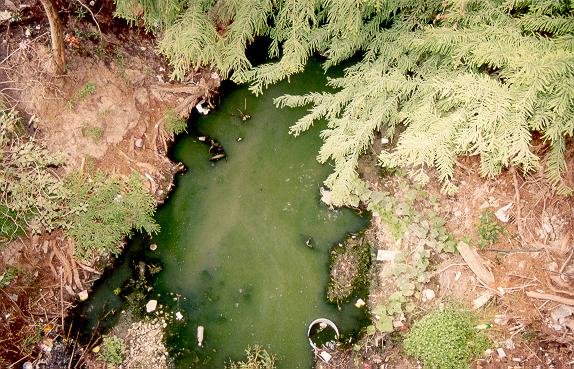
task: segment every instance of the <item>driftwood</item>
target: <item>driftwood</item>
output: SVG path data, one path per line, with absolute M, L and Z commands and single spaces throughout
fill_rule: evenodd
M 472 271 L 477 275 L 477 277 L 487 285 L 490 286 L 494 285 L 495 281 L 493 274 L 485 267 L 483 259 L 479 256 L 477 252 L 467 244 L 463 242 L 459 242 L 457 248 L 464 260 Z
M 574 299 L 567 298 L 555 295 L 543 293 L 539 293 L 534 291 L 527 291 L 526 294 L 529 297 L 537 299 L 548 300 L 558 302 L 567 305 L 574 306 Z

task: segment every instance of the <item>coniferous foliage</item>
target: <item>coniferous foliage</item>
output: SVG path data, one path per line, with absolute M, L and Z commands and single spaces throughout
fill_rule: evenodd
M 118 0 L 118 14 L 132 20 L 142 12 L 145 25 L 164 31 L 159 48 L 175 68 L 173 77 L 183 79 L 190 69 L 202 65 L 211 65 L 227 77 L 239 82 L 250 83 L 253 93 L 261 93 L 268 86 L 301 71 L 311 55 L 319 54 L 326 58 L 324 65 L 326 69 L 359 53 L 364 58 L 347 69 L 344 76 L 328 82 L 336 91 L 278 98 L 275 103 L 281 107 L 310 106 L 308 113 L 290 129 L 295 136 L 303 132 L 319 119 L 326 119 L 329 127 L 321 133 L 325 143 L 319 152 L 318 161 L 334 160 L 335 168 L 325 184 L 333 190 L 332 202 L 336 205 L 356 203 L 357 189 L 362 187 L 356 169 L 359 157 L 369 148 L 378 131 L 392 142 L 380 155 L 381 164 L 388 167 L 407 166 L 415 168 L 415 175 L 422 183 L 428 179 L 427 168 L 435 167 L 446 193 L 457 191 L 452 177 L 458 155 L 480 155 L 482 176 L 494 176 L 510 165 L 517 165 L 527 172 L 543 166 L 549 180 L 560 193 L 568 194 L 572 191 L 563 180 L 566 164 L 564 154 L 574 132 L 574 7 L 569 1 L 541 0 L 474 1 L 470 0 L 395 0 L 302 0 L 286 1 L 248 0 L 190 1 L 184 4 L 171 0 L 173 8 L 182 9 L 176 17 L 160 10 L 153 0 Z M 269 57 L 275 61 L 255 67 L 245 58 L 245 49 L 255 36 L 270 36 Z M 544 162 L 532 151 L 532 132 L 537 132 L 550 149 Z

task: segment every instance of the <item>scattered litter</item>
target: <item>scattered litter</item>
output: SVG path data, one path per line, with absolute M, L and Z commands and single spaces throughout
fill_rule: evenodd
M 379 261 L 387 261 L 392 262 L 400 252 L 401 251 L 395 250 L 378 250 L 376 260 Z
M 500 358 L 505 358 L 506 356 L 506 354 L 503 348 L 497 348 L 496 350 Z
M 492 328 L 492 324 L 488 323 L 484 323 L 479 325 L 478 325 L 474 327 L 475 329 L 480 330 L 486 330 Z
M 361 308 L 361 307 L 365 306 L 366 303 L 365 302 L 363 299 L 359 298 L 356 302 L 355 305 L 357 308 Z
M 204 142 L 208 139 L 207 138 L 206 136 L 199 136 L 198 139 L 199 141 Z
M 82 290 L 82 291 L 78 293 L 78 298 L 79 296 L 80 301 L 84 301 L 87 300 L 88 296 L 88 291 L 86 290 Z
M 176 315 L 176 320 L 182 320 L 183 318 L 183 314 L 182 316 L 181 312 L 177 311 L 175 315 Z
M 504 344 L 507 349 L 511 350 L 515 349 L 515 345 L 513 340 L 511 338 L 504 341 Z
M 488 292 L 485 293 L 478 297 L 473 301 L 473 305 L 474 309 L 479 309 L 485 305 L 493 296 L 492 293 Z
M 153 243 L 151 244 L 150 244 L 149 248 L 152 252 L 153 251 L 157 250 L 157 244 Z
M 92 350 L 92 352 L 97 353 L 100 351 L 100 346 L 99 345 L 95 346 Z
M 381 143 L 384 145 L 389 143 L 389 139 L 385 137 L 384 137 L 382 138 L 381 139 Z
M 327 205 L 332 209 L 333 209 L 332 200 L 332 192 L 327 189 L 323 187 L 321 187 L 320 190 L 321 197 L 321 201 Z
M 157 300 L 150 300 L 146 305 L 146 312 L 149 313 L 150 313 L 156 310 L 157 306 Z
M 238 137 L 237 140 L 237 142 L 240 142 L 244 139 L 242 137 Z
M 134 143 L 135 147 L 138 148 L 142 148 L 144 144 L 144 142 L 142 138 L 137 138 Z
M 514 357 L 516 358 L 512 358 L 512 361 L 517 362 L 522 362 L 522 358 Z
M 33 364 L 30 362 L 26 362 L 24 363 L 22 368 L 25 369 L 33 369 Z
M 510 216 L 509 212 L 512 207 L 513 207 L 513 203 L 510 203 L 500 208 L 495 212 L 495 216 L 502 222 L 506 223 L 510 220 Z
M 321 351 L 319 355 L 323 361 L 325 361 L 327 363 L 331 360 L 332 356 L 332 355 L 325 351 Z

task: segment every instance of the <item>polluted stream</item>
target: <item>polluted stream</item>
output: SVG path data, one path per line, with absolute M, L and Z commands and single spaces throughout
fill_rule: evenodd
M 96 328 L 106 331 L 117 322 L 119 314 L 133 304 L 148 317 L 160 312 L 169 317 L 166 329 L 166 345 L 176 368 L 223 368 L 228 361 L 243 359 L 246 346 L 258 344 L 277 356 L 279 368 L 312 368 L 313 357 L 307 337 L 308 324 L 316 318 L 326 318 L 336 323 L 343 336 L 355 334 L 366 322 L 365 311 L 348 304 L 339 308 L 326 302 L 329 250 L 349 234 L 363 229 L 369 220 L 348 209 L 331 210 L 320 201 L 320 187 L 332 168 L 315 160 L 322 141 L 319 135 L 325 123 L 318 124 L 309 131 L 296 138 L 288 134 L 289 127 L 304 114 L 305 109 L 276 109 L 272 99 L 285 94 L 298 94 L 324 89 L 326 78 L 318 62 L 309 64 L 305 72 L 270 88 L 257 98 L 244 87 L 228 88 L 215 110 L 204 116 L 194 116 L 188 127 L 188 133 L 179 136 L 171 151 L 171 158 L 184 164 L 187 170 L 176 178 L 176 187 L 155 216 L 162 232 L 152 238 L 134 237 L 118 260 L 114 269 L 106 272 L 94 288 L 89 300 L 79 310 L 84 331 L 89 333 Z M 146 315 L 143 305 L 151 299 L 158 300 L 159 310 Z M 203 327 L 203 340 L 199 346 L 197 336 L 199 326 Z M 155 251 L 149 250 L 152 244 L 158 246 Z

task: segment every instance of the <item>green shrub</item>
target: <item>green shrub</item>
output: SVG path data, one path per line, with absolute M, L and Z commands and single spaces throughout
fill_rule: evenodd
M 5 273 L 0 274 L 0 288 L 2 288 L 6 287 L 11 284 L 11 283 L 17 279 L 19 272 L 18 268 L 13 267 L 9 267 L 3 272 Z
M 119 337 L 115 336 L 104 336 L 102 345 L 98 357 L 99 360 L 112 365 L 120 365 L 123 361 L 125 357 L 125 343 L 123 339 Z
M 478 242 L 478 246 L 482 249 L 486 247 L 490 246 L 497 242 L 501 235 L 506 234 L 506 229 L 498 222 L 494 212 L 486 208 L 481 214 L 479 220 L 479 224 L 477 228 L 478 235 L 479 237 Z
M 187 122 L 184 118 L 179 117 L 173 109 L 171 109 L 166 112 L 164 119 L 165 119 L 165 131 L 170 134 L 175 135 L 186 131 L 187 126 Z
M 457 369 L 470 368 L 473 359 L 483 353 L 489 346 L 490 342 L 484 334 L 474 329 L 475 321 L 474 317 L 469 313 L 458 310 L 448 308 L 444 310 L 435 310 L 418 321 L 416 321 L 404 340 L 404 349 L 407 354 L 422 362 L 425 368 L 438 369 Z
M 246 361 L 230 362 L 225 368 L 232 369 L 276 369 L 276 357 L 260 346 L 258 344 L 253 346 L 249 346 L 245 351 L 246 357 Z
M 76 255 L 81 258 L 86 258 L 94 253 L 107 254 L 105 253 L 117 254 L 121 251 L 119 245 L 123 236 L 131 236 L 133 228 L 151 234 L 156 233 L 160 230 L 153 218 L 156 202 L 144 186 L 139 174 L 132 174 L 125 183 L 114 177 L 107 177 L 101 173 L 96 174 L 93 178 L 77 173 L 69 176 L 66 182 L 66 189 L 71 193 L 68 206 L 70 210 L 65 226 L 67 234 L 74 238 L 76 242 Z

